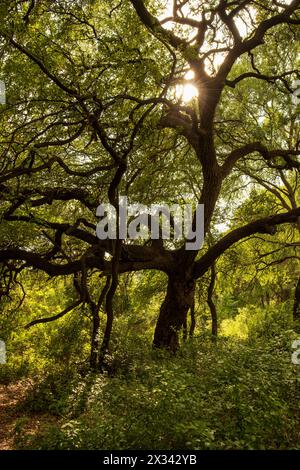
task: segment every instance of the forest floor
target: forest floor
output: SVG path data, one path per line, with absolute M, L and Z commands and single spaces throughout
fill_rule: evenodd
M 22 409 L 20 405 L 24 401 L 29 390 L 32 386 L 32 382 L 29 380 L 23 380 L 7 385 L 0 385 L 0 450 L 11 450 L 15 448 L 15 440 L 18 433 L 18 428 L 22 429 L 22 434 L 32 435 L 37 433 L 41 426 L 46 423 L 53 422 L 53 416 L 29 413 Z

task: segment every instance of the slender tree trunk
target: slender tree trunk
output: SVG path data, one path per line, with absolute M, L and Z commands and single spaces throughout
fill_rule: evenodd
M 211 267 L 211 276 L 210 283 L 208 288 L 207 303 L 209 307 L 211 313 L 212 327 L 212 335 L 215 340 L 217 338 L 218 330 L 217 312 L 216 307 L 213 300 L 213 294 L 216 277 L 215 264 L 214 262 Z
M 105 357 L 108 351 L 111 335 L 113 323 L 114 316 L 113 307 L 113 300 L 117 287 L 117 283 L 113 280 L 107 295 L 106 302 L 106 313 L 107 317 L 106 320 L 106 324 L 103 339 L 100 350 L 98 365 L 99 369 L 102 370 L 104 363 Z
M 188 313 L 187 311 L 187 315 L 183 323 L 183 341 L 186 341 L 187 339 L 188 334 L 187 333 L 187 326 L 188 322 L 187 319 Z
M 110 285 L 110 276 L 107 276 L 105 284 L 100 294 L 97 304 L 89 298 L 89 302 L 91 310 L 92 316 L 92 323 L 91 344 L 90 361 L 89 361 L 91 369 L 97 369 L 98 367 L 99 352 L 100 342 L 100 319 L 99 312 L 102 305 L 105 299 L 108 290 Z
M 193 337 L 196 324 L 195 319 L 195 302 L 194 295 L 192 301 L 192 302 L 189 310 L 183 324 L 183 341 L 187 341 L 188 337 L 191 339 Z M 190 327 L 188 332 L 188 314 L 190 311 Z
M 293 317 L 294 321 L 299 320 L 300 320 L 300 278 L 299 276 L 295 289 L 294 299 L 293 312 Z M 298 231 L 300 234 L 300 217 L 298 217 L 297 222 Z M 295 199 L 292 201 L 294 201 L 293 208 L 297 207 L 297 205 Z
M 102 343 L 100 349 L 98 364 L 98 368 L 102 371 L 104 364 L 106 355 L 108 351 L 112 330 L 114 317 L 113 302 L 114 296 L 118 286 L 118 278 L 119 258 L 121 246 L 121 241 L 117 239 L 115 246 L 114 257 L 112 261 L 112 266 L 111 283 L 106 296 L 106 302 L 105 307 L 107 317 L 105 329 Z
M 116 208 L 116 218 L 117 222 L 116 227 L 116 239 L 113 244 L 113 257 L 111 265 L 111 283 L 106 296 L 106 313 L 107 317 L 103 340 L 100 349 L 98 363 L 98 369 L 102 372 L 106 355 L 108 351 L 112 330 L 114 317 L 113 304 L 113 299 L 118 286 L 119 266 L 120 256 L 122 243 L 122 239 L 119 237 L 120 233 L 119 220 L 119 197 L 118 188 L 123 176 L 126 171 L 127 165 L 126 161 L 120 162 L 113 179 L 109 187 L 108 192 L 109 202 Z
M 195 311 L 195 300 L 193 296 L 193 298 L 191 308 L 190 307 L 191 320 L 189 333 L 189 337 L 192 338 L 194 336 L 195 326 L 196 328 Z
M 90 368 L 93 369 L 97 369 L 98 360 L 99 348 L 99 334 L 100 324 L 99 311 L 93 311 L 92 314 L 93 315 L 92 322 L 92 334 L 91 341 L 90 364 Z
M 194 295 L 194 280 L 183 275 L 177 275 L 173 274 L 169 276 L 168 285 L 166 296 L 162 305 L 160 311 L 155 331 L 153 343 L 155 347 L 166 348 L 173 352 L 177 350 L 179 346 L 179 340 L 178 335 L 183 326 L 187 316 L 188 311 L 192 304 Z
M 300 320 L 300 278 L 299 276 L 298 281 L 295 290 L 294 299 L 293 314 L 293 318 L 296 322 L 296 320 Z
M 183 324 L 183 341 L 187 341 L 188 336 L 190 340 L 193 336 L 196 324 L 195 319 L 195 303 L 194 294 L 191 303 L 191 305 Z M 188 332 L 188 314 L 190 311 L 190 327 Z

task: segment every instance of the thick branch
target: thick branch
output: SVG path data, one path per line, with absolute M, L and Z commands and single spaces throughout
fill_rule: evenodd
M 264 43 L 265 34 L 272 28 L 280 24 L 289 23 L 299 24 L 299 20 L 293 20 L 291 17 L 298 8 L 300 4 L 300 0 L 293 0 L 281 13 L 261 22 L 256 29 L 253 36 L 249 39 L 240 42 L 236 42 L 235 46 L 231 49 L 219 70 L 216 79 L 219 82 L 224 83 L 236 60 L 243 54 L 247 52 L 250 52 L 258 46 Z
M 171 31 L 164 28 L 163 27 L 157 18 L 152 15 L 146 8 L 143 0 L 130 0 L 132 4 L 135 9 L 137 14 L 141 21 L 154 36 L 178 50 L 180 50 L 184 58 L 192 65 L 196 64 L 200 65 L 201 63 L 198 56 L 197 48 L 189 44 L 189 42 L 184 39 L 179 37 Z
M 272 160 L 277 157 L 281 157 L 285 160 L 286 164 L 286 168 L 300 168 L 300 163 L 292 159 L 291 157 L 300 155 L 300 149 L 290 150 L 278 149 L 272 150 L 268 150 L 262 143 L 258 142 L 253 142 L 246 145 L 238 149 L 233 150 L 229 155 L 223 164 L 222 169 L 226 177 L 230 173 L 232 169 L 238 160 L 254 152 L 260 153 L 264 159 L 268 162 Z M 274 164 L 270 163 L 270 166 L 279 167 Z
M 232 80 L 226 80 L 226 85 L 234 89 L 236 85 L 243 80 L 249 78 L 254 78 L 265 81 L 269 83 L 274 83 L 278 80 L 282 81 L 287 90 L 291 93 L 293 92 L 285 78 L 286 77 L 293 74 L 299 74 L 298 70 L 293 70 L 281 74 L 279 75 L 274 75 L 270 76 L 263 74 L 255 72 L 246 72 L 240 75 L 234 79 Z
M 221 255 L 234 244 L 240 240 L 250 236 L 256 233 L 266 233 L 272 235 L 276 232 L 276 226 L 285 223 L 296 223 L 298 218 L 300 215 L 300 207 L 295 210 L 280 214 L 275 215 L 257 220 L 234 230 L 229 233 L 221 239 L 212 247 L 195 263 L 194 272 L 194 277 L 198 278 L 202 276 L 218 258 Z

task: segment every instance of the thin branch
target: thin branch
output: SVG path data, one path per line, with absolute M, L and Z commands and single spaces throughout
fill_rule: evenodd
M 82 300 L 80 299 L 73 304 L 62 311 L 56 315 L 55 315 L 51 317 L 47 317 L 39 319 L 34 320 L 29 323 L 25 326 L 25 329 L 28 329 L 36 324 L 47 323 L 51 322 L 63 317 L 64 316 L 82 303 Z

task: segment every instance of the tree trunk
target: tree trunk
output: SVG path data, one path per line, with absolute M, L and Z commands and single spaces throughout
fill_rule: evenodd
M 193 338 L 194 333 L 196 325 L 195 312 L 195 299 L 193 298 L 190 312 L 191 316 L 191 320 L 189 333 L 189 337 L 192 338 Z
M 298 281 L 295 290 L 294 299 L 293 314 L 293 318 L 296 322 L 296 320 L 300 320 L 300 278 L 299 276 Z
M 183 323 L 183 341 L 186 342 L 188 336 L 187 331 L 188 322 L 187 315 Z
M 114 296 L 116 292 L 118 285 L 118 278 L 119 260 L 122 240 L 116 240 L 114 250 L 114 254 L 112 262 L 111 283 L 106 296 L 106 302 L 105 306 L 107 316 L 103 339 L 100 349 L 99 357 L 98 362 L 98 367 L 101 372 L 105 364 L 105 359 L 108 352 L 109 346 L 112 330 L 114 317 L 113 302 Z M 118 210 L 117 212 L 117 218 L 118 216 Z
M 107 276 L 105 285 L 102 290 L 99 297 L 97 305 L 89 296 L 89 303 L 91 311 L 92 317 L 92 324 L 91 343 L 90 360 L 89 358 L 90 368 L 93 369 L 97 369 L 98 367 L 99 352 L 100 342 L 100 314 L 99 316 L 100 309 L 104 301 L 110 285 L 110 276 Z
M 173 352 L 177 350 L 179 346 L 179 332 L 183 326 L 186 319 L 188 311 L 191 306 L 193 301 L 195 284 L 194 280 L 185 276 L 173 274 L 169 276 L 167 292 L 163 303 L 161 306 L 159 315 L 155 331 L 153 343 L 155 347 L 166 348 Z
M 213 299 L 213 294 L 215 283 L 216 278 L 215 263 L 213 263 L 211 267 L 211 276 L 210 283 L 208 288 L 207 301 L 211 314 L 212 326 L 212 335 L 213 339 L 217 339 L 218 329 L 217 311 Z
M 98 362 L 99 344 L 99 332 L 100 324 L 99 311 L 93 311 L 92 326 L 91 348 L 90 357 L 90 368 L 93 369 L 97 369 Z
M 111 336 L 114 317 L 113 304 L 113 299 L 118 285 L 118 281 L 112 277 L 112 281 L 106 297 L 106 324 L 103 338 L 100 350 L 98 361 L 98 368 L 102 372 L 104 364 L 106 355 L 108 351 Z

